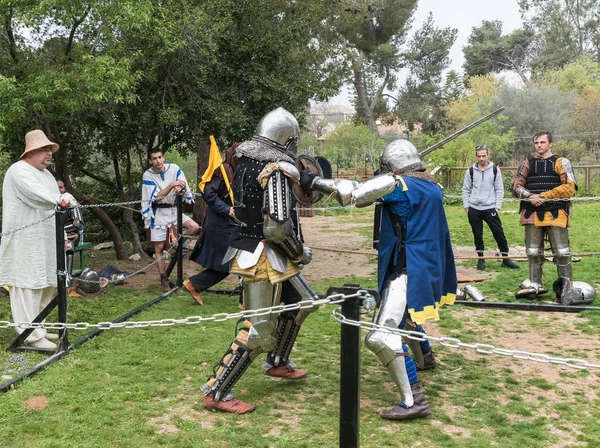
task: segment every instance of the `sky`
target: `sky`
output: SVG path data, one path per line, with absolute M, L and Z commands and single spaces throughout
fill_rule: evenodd
M 480 26 L 483 20 L 500 20 L 503 24 L 503 33 L 506 34 L 520 27 L 522 23 L 518 7 L 517 0 L 419 0 L 417 10 L 414 16 L 413 30 L 419 29 L 431 10 L 437 28 L 451 26 L 458 29 L 457 38 L 449 54 L 452 61 L 449 68 L 462 72 L 462 65 L 464 61 L 462 49 L 466 44 L 473 27 Z M 345 86 L 340 94 L 330 100 L 330 104 L 338 104 L 352 107 L 349 100 L 349 87 Z

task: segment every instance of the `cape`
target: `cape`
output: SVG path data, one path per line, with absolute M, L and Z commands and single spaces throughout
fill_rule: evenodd
M 443 206 L 441 189 L 438 185 L 423 179 L 408 177 L 402 177 L 397 188 L 402 188 L 408 197 L 410 204 L 410 211 L 406 224 L 406 233 L 403 237 L 406 255 L 407 285 L 407 308 L 411 318 L 418 325 L 429 319 L 439 320 L 438 308 L 445 304 L 453 304 L 456 298 L 457 282 L 456 270 L 448 226 Z M 393 229 L 390 217 L 391 205 L 383 202 L 378 261 L 378 283 L 380 292 L 392 266 L 397 260 L 399 249 L 399 241 Z

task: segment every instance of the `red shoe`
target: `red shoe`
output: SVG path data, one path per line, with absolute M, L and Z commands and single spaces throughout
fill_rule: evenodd
M 211 394 L 204 396 L 204 402 L 205 408 L 213 412 L 219 411 L 237 414 L 244 414 L 255 410 L 255 406 L 237 399 L 233 397 L 231 400 L 225 401 L 221 400 L 217 401 L 214 400 Z
M 299 369 L 295 369 L 291 370 L 286 366 L 274 366 L 266 371 L 266 375 L 274 377 L 287 379 L 290 380 L 297 380 L 305 378 L 308 374 L 308 370 Z
M 194 299 L 198 304 L 203 306 L 203 301 L 202 301 L 200 293 L 195 289 L 193 285 L 189 279 L 187 279 L 183 281 L 183 289 L 187 291 Z

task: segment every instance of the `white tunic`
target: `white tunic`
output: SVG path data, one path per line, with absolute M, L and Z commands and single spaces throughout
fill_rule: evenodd
M 177 221 L 175 205 L 175 193 L 173 189 L 164 197 L 156 200 L 156 195 L 162 190 L 166 188 L 173 182 L 177 180 L 183 180 L 185 183 L 185 188 L 183 194 L 183 199 L 189 203 L 193 202 L 193 196 L 183 172 L 176 164 L 165 164 L 165 170 L 159 174 L 150 169 L 146 170 L 143 175 L 142 184 L 142 215 L 144 220 L 145 228 L 171 228 Z M 172 208 L 153 208 L 152 204 L 153 200 L 160 204 L 171 204 Z
M 35 289 L 57 286 L 57 270 L 55 224 L 55 218 L 53 217 L 33 226 L 2 237 L 0 245 L 0 284 L 22 288 Z M 3 182 L 2 193 L 2 232 L 7 232 L 40 220 L 52 214 L 55 206 L 59 201 L 60 195 L 56 181 L 48 170 L 42 171 L 22 160 L 12 165 L 7 171 Z

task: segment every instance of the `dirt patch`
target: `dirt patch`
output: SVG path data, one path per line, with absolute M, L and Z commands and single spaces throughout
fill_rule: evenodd
M 45 409 L 48 405 L 48 401 L 46 396 L 43 395 L 39 396 L 34 396 L 29 399 L 22 402 L 21 404 L 25 409 L 32 410 L 40 410 Z

